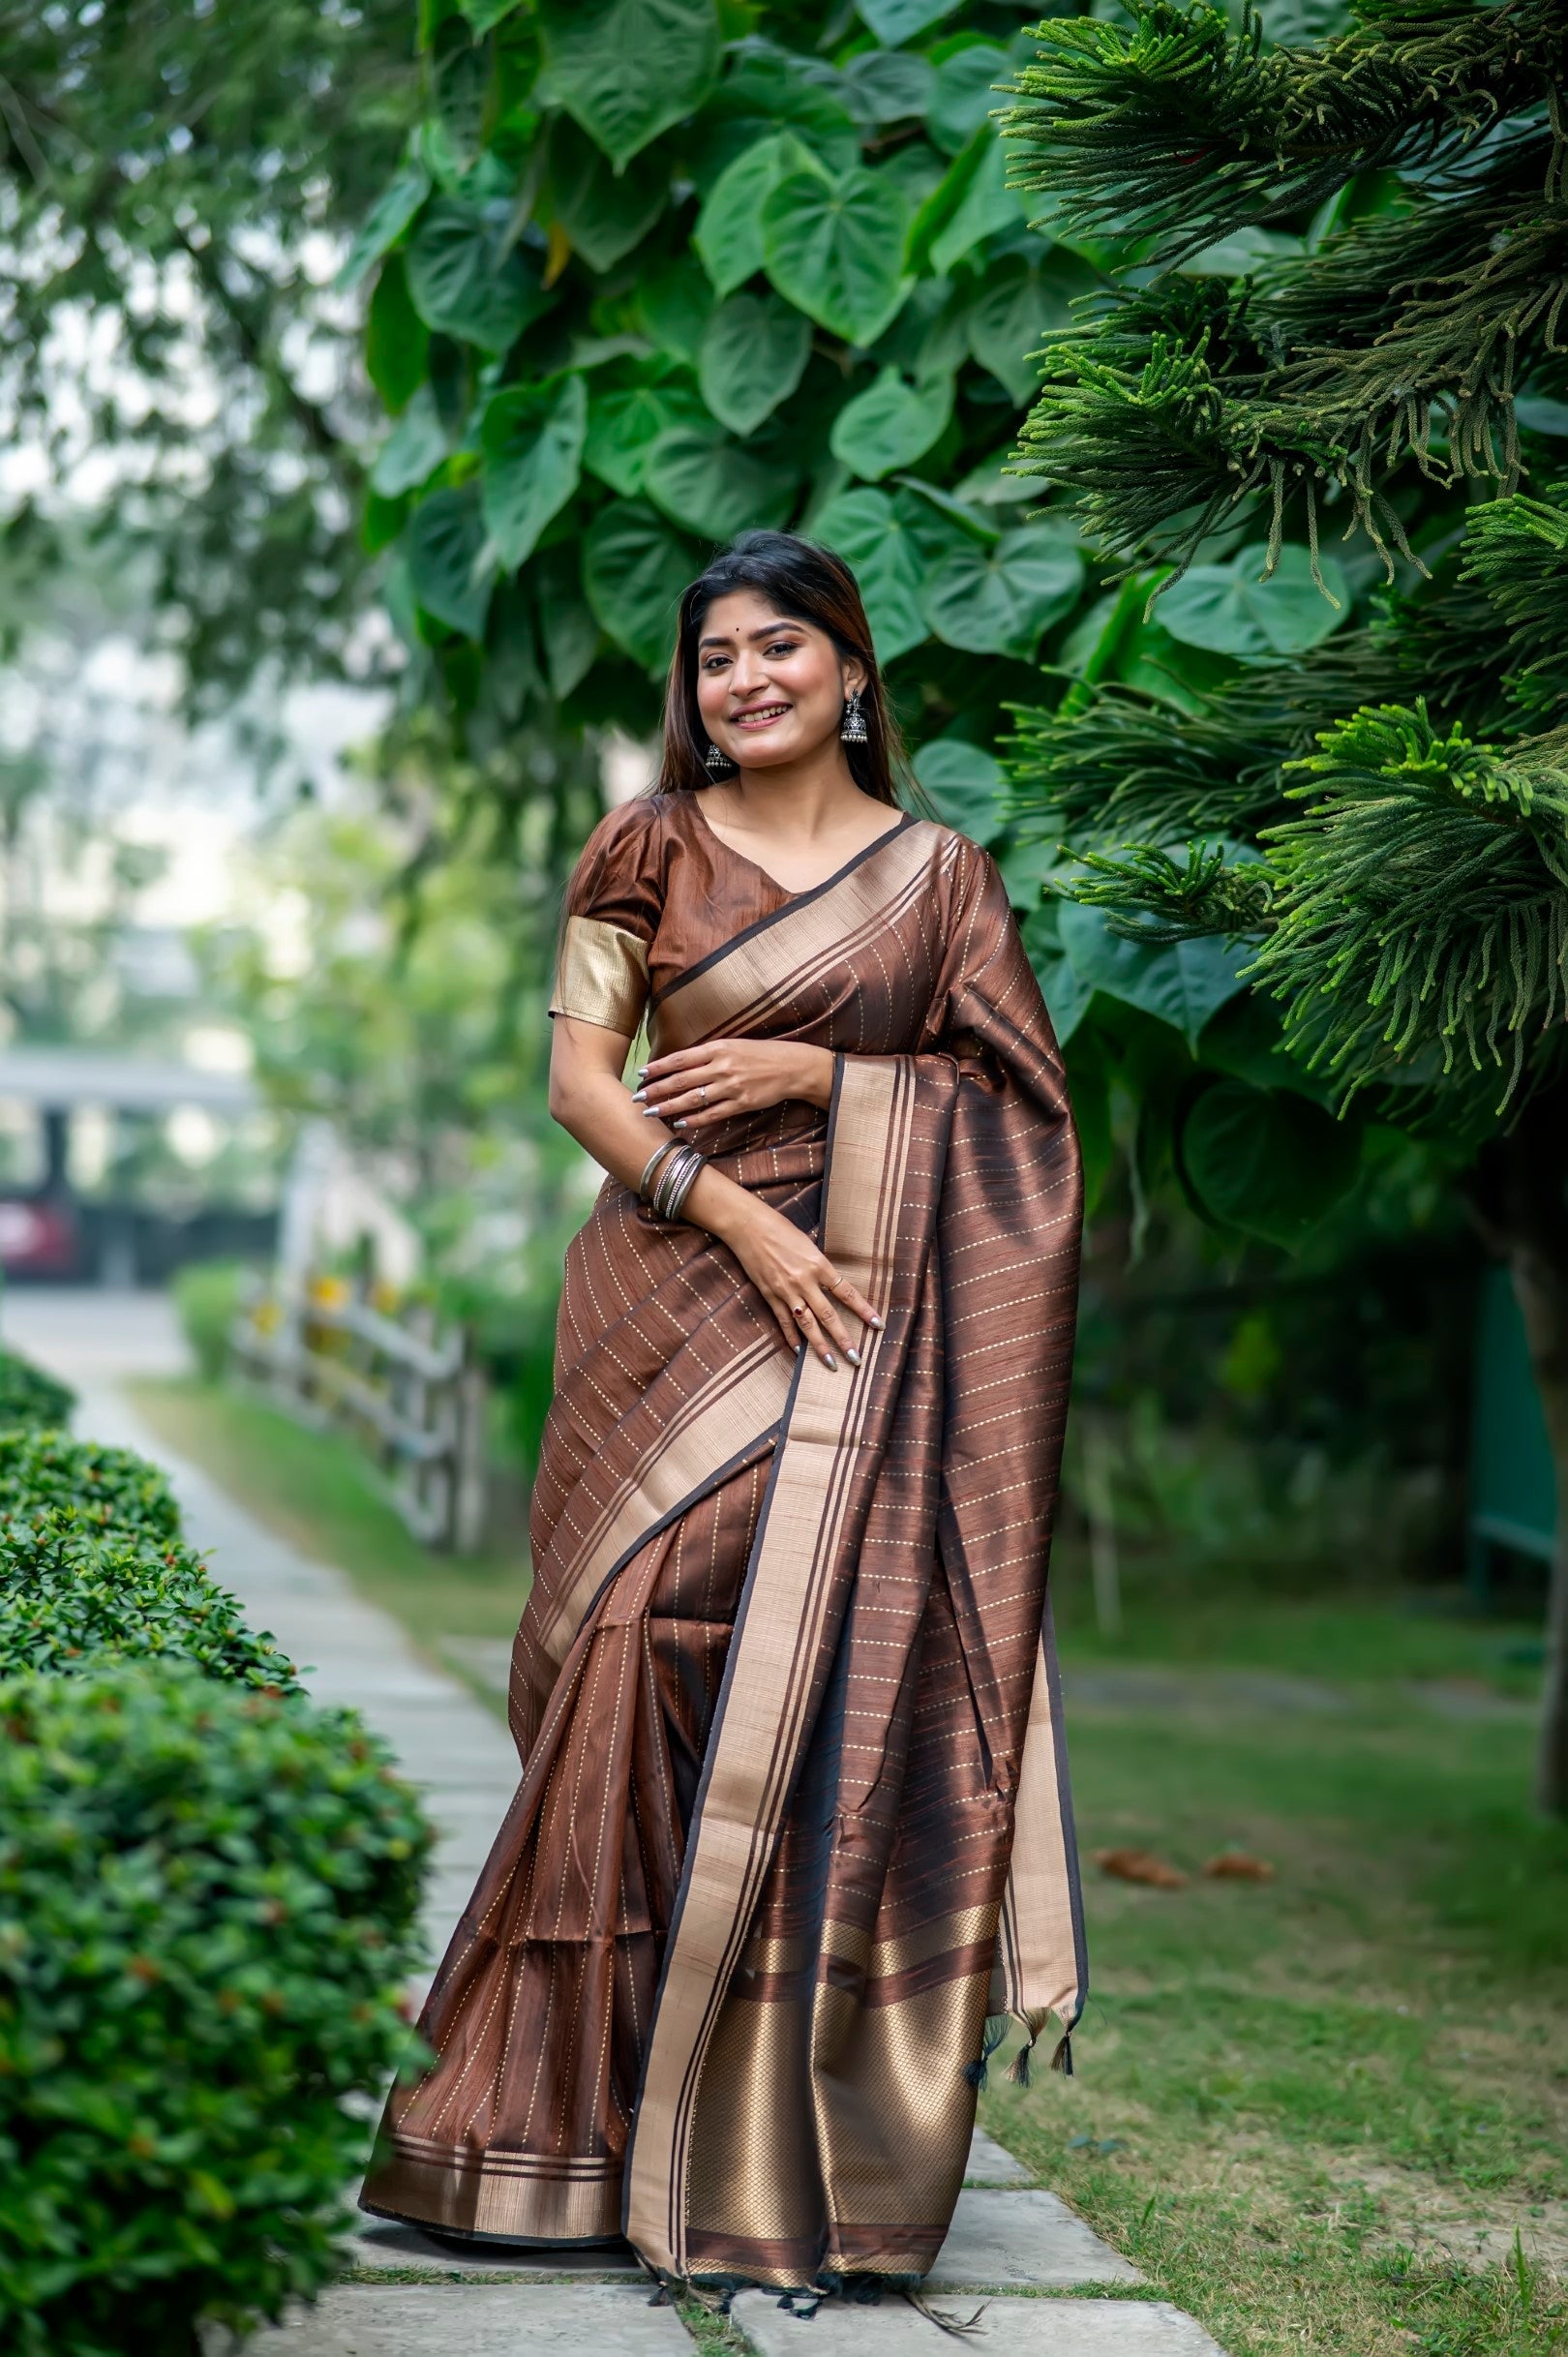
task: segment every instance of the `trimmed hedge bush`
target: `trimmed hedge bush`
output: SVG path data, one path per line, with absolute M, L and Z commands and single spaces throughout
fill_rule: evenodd
M 14 1426 L 57 1427 L 68 1422 L 75 1404 L 75 1395 L 69 1387 L 20 1356 L 0 1350 L 0 1429 Z
M 0 1682 L 0 2346 L 19 2357 L 188 2357 L 199 2318 L 244 2330 L 332 2276 L 343 2188 L 369 2152 L 370 2129 L 345 2102 L 378 2095 L 409 2043 L 399 2007 L 403 1980 L 416 1961 L 415 1925 L 427 1831 L 413 1796 L 352 1716 L 227 1686 L 196 1671 L 127 1665 L 86 1677 L 25 1677 Z
M 0 1523 L 52 1509 L 98 1527 L 140 1531 L 160 1539 L 174 1540 L 180 1532 L 180 1512 L 165 1475 L 155 1465 L 132 1451 L 87 1440 L 75 1440 L 63 1431 L 0 1431 Z
M 277 1691 L 298 1691 L 294 1668 L 267 1634 L 251 1631 L 234 1597 L 212 1580 L 201 1557 L 180 1540 L 162 1540 L 145 1531 L 85 1528 L 71 1515 L 46 1507 L 30 1520 L 0 1524 L 0 1677 L 27 1670 L 80 1674 L 110 1658 L 137 1657 L 192 1664 L 210 1677 Z

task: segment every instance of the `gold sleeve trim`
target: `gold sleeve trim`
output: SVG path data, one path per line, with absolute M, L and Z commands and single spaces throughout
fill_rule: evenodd
M 601 921 L 573 917 L 567 921 L 550 1012 L 587 1021 L 630 1037 L 637 1035 L 648 994 L 647 948 L 637 936 Z

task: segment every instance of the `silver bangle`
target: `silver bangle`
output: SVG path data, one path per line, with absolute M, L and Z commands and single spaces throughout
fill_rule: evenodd
M 671 1191 L 671 1207 L 667 1216 L 673 1220 L 680 1218 L 693 1187 L 706 1165 L 705 1159 L 694 1147 L 690 1152 L 690 1160 L 676 1179 Z
M 650 1184 L 659 1165 L 679 1148 L 679 1140 L 671 1138 L 663 1141 L 654 1151 L 645 1167 L 637 1186 L 637 1194 L 647 1203 L 650 1198 Z
M 659 1171 L 653 1183 L 650 1199 L 655 1216 L 667 1222 L 678 1219 L 684 1202 L 704 1164 L 704 1158 L 695 1147 L 681 1143 Z

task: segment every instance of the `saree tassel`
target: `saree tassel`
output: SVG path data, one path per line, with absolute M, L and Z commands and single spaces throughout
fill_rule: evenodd
M 984 2028 L 980 2055 L 963 2067 L 963 2075 L 967 2083 L 979 2091 L 987 2085 L 989 2058 L 1006 2038 L 1010 2016 L 1002 2014 L 988 2017 Z
M 951 2337 L 966 2337 L 977 2334 L 987 2303 L 982 2302 L 968 2319 L 959 2318 L 932 2306 L 921 2292 L 914 2286 L 900 2286 L 902 2296 L 906 2302 L 943 2333 Z
M 1053 2053 L 1050 2068 L 1068 2078 L 1073 2075 L 1073 2068 L 1070 2034 L 1065 2032 L 1059 2040 Z
M 1033 2040 L 1021 2047 L 1005 2074 L 1008 2082 L 1027 2089 L 1031 2083 Z

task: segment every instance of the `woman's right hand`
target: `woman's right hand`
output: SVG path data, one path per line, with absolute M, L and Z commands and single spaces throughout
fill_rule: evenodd
M 879 1330 L 885 1323 L 872 1305 L 798 1226 L 766 1202 L 747 1194 L 742 1208 L 723 1223 L 722 1237 L 765 1298 L 792 1350 L 804 1341 L 829 1369 L 836 1368 L 835 1347 L 856 1367 L 861 1359 L 845 1314 Z

